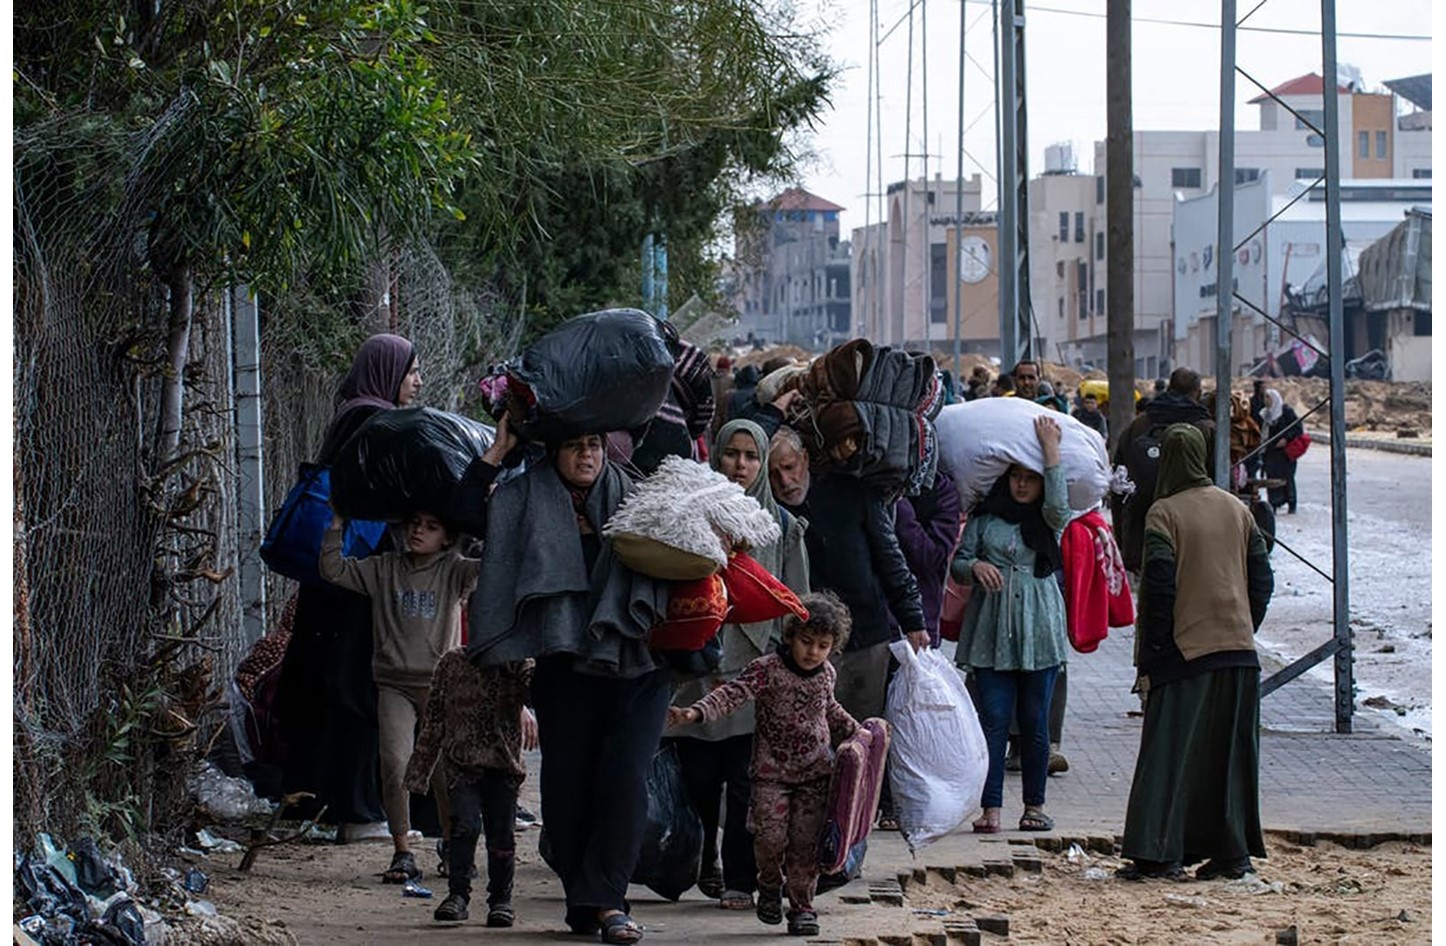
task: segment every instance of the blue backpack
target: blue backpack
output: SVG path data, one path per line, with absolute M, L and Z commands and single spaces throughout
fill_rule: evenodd
M 323 536 L 334 515 L 329 504 L 331 493 L 329 468 L 318 464 L 301 463 L 297 480 L 273 518 L 260 547 L 260 557 L 272 571 L 305 584 L 325 584 L 319 572 L 320 548 Z M 343 533 L 342 553 L 346 557 L 363 558 L 375 553 L 387 528 L 387 522 L 347 520 Z

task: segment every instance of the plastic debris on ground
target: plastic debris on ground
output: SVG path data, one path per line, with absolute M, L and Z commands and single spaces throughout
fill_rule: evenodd
M 209 884 L 209 878 L 205 873 L 197 868 L 191 868 L 184 873 L 183 886 L 188 892 L 196 894 L 204 893 Z
M 207 900 L 198 900 L 189 900 L 185 906 L 185 912 L 190 915 L 202 918 L 214 918 L 219 915 L 217 910 L 213 903 Z
M 209 830 L 203 828 L 196 832 L 195 840 L 200 849 L 210 854 L 224 854 L 241 853 L 244 849 L 242 845 L 232 839 L 214 836 Z
M 147 919 L 131 895 L 134 883 L 115 855 L 109 861 L 102 856 L 93 838 L 80 838 L 69 848 L 47 833 L 38 837 L 35 857 L 19 852 L 15 858 L 17 897 L 31 914 L 18 921 L 21 932 L 48 946 L 100 942 L 133 946 L 147 946 Z
M 1228 881 L 1223 885 L 1222 890 L 1234 893 L 1259 894 L 1285 894 L 1285 885 L 1281 882 L 1266 882 L 1258 874 L 1251 872 L 1240 878 Z
M 1175 894 L 1164 894 L 1164 901 L 1168 904 L 1182 908 L 1197 909 L 1202 909 L 1207 907 L 1208 903 L 1204 898 L 1187 896 Z
M 1080 846 L 1076 843 L 1072 843 L 1065 855 L 1067 860 L 1072 864 L 1081 864 L 1088 862 L 1088 857 Z
M 1107 871 L 1097 867 L 1089 867 L 1083 873 L 1083 878 L 1088 881 L 1098 881 L 1108 879 L 1109 875 Z
M 410 898 L 427 899 L 432 898 L 433 894 L 431 890 L 414 880 L 408 880 L 403 884 L 402 891 L 402 896 Z
M 239 821 L 251 816 L 270 816 L 273 806 L 256 795 L 250 782 L 244 778 L 235 778 L 224 775 L 208 761 L 203 763 L 188 781 L 188 789 L 198 805 L 204 808 L 219 821 Z

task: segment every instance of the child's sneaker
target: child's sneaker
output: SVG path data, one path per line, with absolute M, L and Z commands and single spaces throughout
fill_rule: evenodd
M 760 887 L 757 900 L 756 913 L 759 920 L 767 925 L 779 925 L 783 920 L 781 889 L 769 889 Z
M 518 804 L 515 809 L 515 826 L 519 829 L 525 829 L 539 825 L 538 818 L 534 813 Z
M 816 914 L 812 911 L 802 910 L 804 911 L 790 911 L 788 915 L 788 934 L 796 936 L 819 936 L 819 926 Z
M 511 901 L 503 901 L 490 904 L 486 922 L 487 926 L 493 928 L 509 928 L 513 926 L 515 921 L 515 914 Z
M 465 895 L 457 893 L 450 893 L 443 901 L 434 912 L 434 920 L 441 922 L 459 922 L 468 919 L 468 899 Z

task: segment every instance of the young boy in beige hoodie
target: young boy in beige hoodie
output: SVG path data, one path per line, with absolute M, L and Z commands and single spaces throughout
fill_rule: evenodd
M 381 879 L 387 883 L 403 883 L 423 876 L 409 847 L 410 797 L 404 781 L 407 764 L 413 751 L 417 722 L 424 712 L 434 670 L 444 654 L 461 645 L 461 604 L 476 586 L 481 560 L 462 557 L 456 549 L 456 535 L 431 513 L 417 510 L 405 524 L 405 548 L 361 559 L 342 556 L 342 527 L 345 521 L 335 514 L 322 542 L 319 569 L 323 579 L 369 597 L 372 603 L 373 650 L 372 669 L 378 697 L 377 705 L 383 805 L 394 844 L 394 857 Z M 439 767 L 431 782 L 445 838 L 449 835 L 450 815 L 445 780 Z

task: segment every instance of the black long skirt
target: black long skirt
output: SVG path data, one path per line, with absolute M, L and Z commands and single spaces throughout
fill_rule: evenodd
M 1259 810 L 1259 704 L 1260 672 L 1256 667 L 1216 670 L 1149 689 L 1141 741 L 1126 817 L 1122 854 L 1129 859 L 1190 864 L 1212 858 L 1265 857 Z

